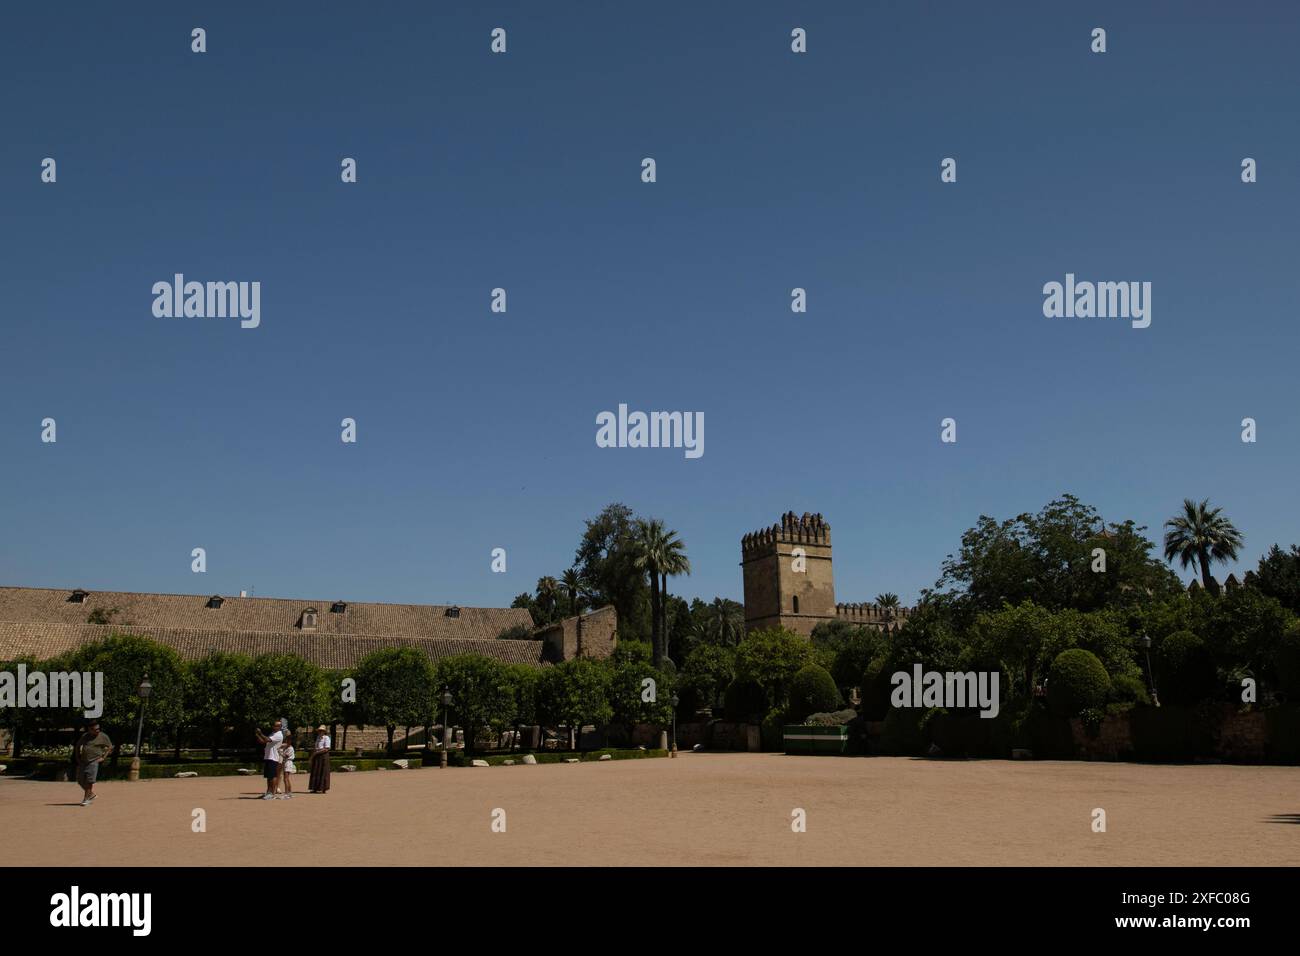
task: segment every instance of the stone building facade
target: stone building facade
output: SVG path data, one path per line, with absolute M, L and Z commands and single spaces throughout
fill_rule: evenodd
M 817 624 L 835 620 L 844 620 L 889 631 L 897 629 L 913 612 L 907 608 L 884 608 L 874 604 L 838 604 L 835 598 L 830 524 L 819 514 L 805 513 L 800 517 L 789 511 L 775 524 L 743 536 L 741 544 L 746 631 L 780 626 L 809 637 Z

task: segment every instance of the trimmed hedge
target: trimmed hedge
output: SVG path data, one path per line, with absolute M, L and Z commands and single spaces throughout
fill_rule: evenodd
M 791 681 L 787 716 L 792 723 L 800 723 L 811 713 L 834 711 L 841 704 L 841 695 L 839 689 L 830 673 L 816 664 L 808 664 L 795 673 Z
M 203 777 L 243 777 L 262 782 L 260 762 L 218 762 L 155 764 L 141 761 L 140 779 L 170 779 L 180 772 L 194 772 Z M 609 754 L 613 760 L 637 759 L 668 756 L 668 751 L 655 749 L 639 750 L 606 748 L 581 753 L 557 751 L 533 752 L 539 764 L 556 764 L 574 756 L 584 762 L 599 761 L 602 754 Z M 53 781 L 62 769 L 72 773 L 68 760 L 23 759 L 7 761 L 6 777 L 30 776 L 38 780 Z M 392 758 L 372 759 L 342 756 L 331 758 L 331 769 L 334 774 L 347 773 L 341 769 L 344 764 L 355 766 L 358 772 L 392 771 Z M 466 755 L 461 751 L 448 751 L 449 767 L 468 767 L 471 759 L 486 759 L 491 766 L 499 766 L 509 758 L 519 762 L 524 752 L 496 755 Z M 130 759 L 123 759 L 115 769 L 108 761 L 101 765 L 99 780 L 126 780 L 129 772 Z M 437 760 L 423 766 L 419 756 L 410 755 L 408 771 L 438 766 Z M 307 773 L 294 774 L 296 780 L 306 781 Z M 254 770 L 252 774 L 237 774 L 239 768 Z M 306 762 L 298 761 L 300 771 L 308 768 Z
M 1081 648 L 1072 648 L 1058 654 L 1051 667 L 1048 680 L 1048 702 L 1053 712 L 1060 717 L 1073 717 L 1088 709 L 1098 709 L 1104 706 L 1111 692 L 1111 682 L 1104 666 L 1096 655 Z

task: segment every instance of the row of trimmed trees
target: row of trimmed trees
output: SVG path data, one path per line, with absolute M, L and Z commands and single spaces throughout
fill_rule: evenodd
M 535 724 L 575 728 L 587 724 L 667 723 L 674 677 L 652 667 L 648 645 L 627 642 L 607 661 L 581 659 L 546 668 L 510 664 L 478 655 L 458 655 L 434 662 L 412 647 L 376 650 L 346 671 L 327 671 L 294 654 L 271 654 L 254 657 L 219 652 L 186 662 L 171 648 L 139 636 L 117 634 L 44 662 L 28 658 L 0 664 L 0 669 L 16 673 L 20 662 L 31 672 L 100 672 L 104 674 L 103 727 L 117 744 L 133 743 L 140 711 L 139 684 L 146 673 L 153 688 L 144 711 L 145 739 L 165 742 L 176 750 L 193 743 L 216 751 L 233 740 L 238 747 L 251 746 L 253 727 L 268 728 L 275 719 L 286 718 L 295 729 L 327 725 L 386 727 L 390 750 L 397 728 L 429 728 L 443 721 L 443 689 L 450 693 L 449 722 L 466 729 L 467 747 L 473 748 L 473 730 Z M 85 724 L 81 711 L 13 707 L 0 709 L 0 725 L 14 733 L 16 755 L 36 731 L 62 730 Z M 646 678 L 653 680 L 653 696 L 647 692 Z

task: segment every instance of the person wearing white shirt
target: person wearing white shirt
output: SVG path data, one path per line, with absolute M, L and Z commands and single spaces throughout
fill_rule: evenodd
M 266 780 L 266 792 L 261 799 L 267 800 L 275 798 L 276 783 L 281 769 L 281 760 L 279 748 L 284 739 L 280 720 L 275 720 L 272 726 L 272 732 L 269 736 L 262 733 L 259 727 L 254 729 L 258 739 L 264 746 L 264 776 Z

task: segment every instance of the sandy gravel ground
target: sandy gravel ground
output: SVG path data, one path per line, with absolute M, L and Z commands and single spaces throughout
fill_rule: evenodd
M 0 859 L 3 865 L 664 865 L 1300 865 L 1300 767 L 1170 766 L 1075 762 L 934 761 L 899 758 L 842 759 L 761 754 L 684 754 L 679 758 L 596 763 L 335 774 L 330 795 L 300 794 L 291 801 L 259 801 L 260 779 L 240 777 L 102 783 L 94 806 L 81 809 L 76 785 L 0 779 Z M 1107 812 L 1107 833 L 1091 832 L 1092 811 L 1099 806 Z M 807 832 L 791 832 L 792 810 L 806 811 Z M 191 831 L 194 808 L 206 810 L 206 833 Z M 495 809 L 505 810 L 506 833 L 491 831 Z

